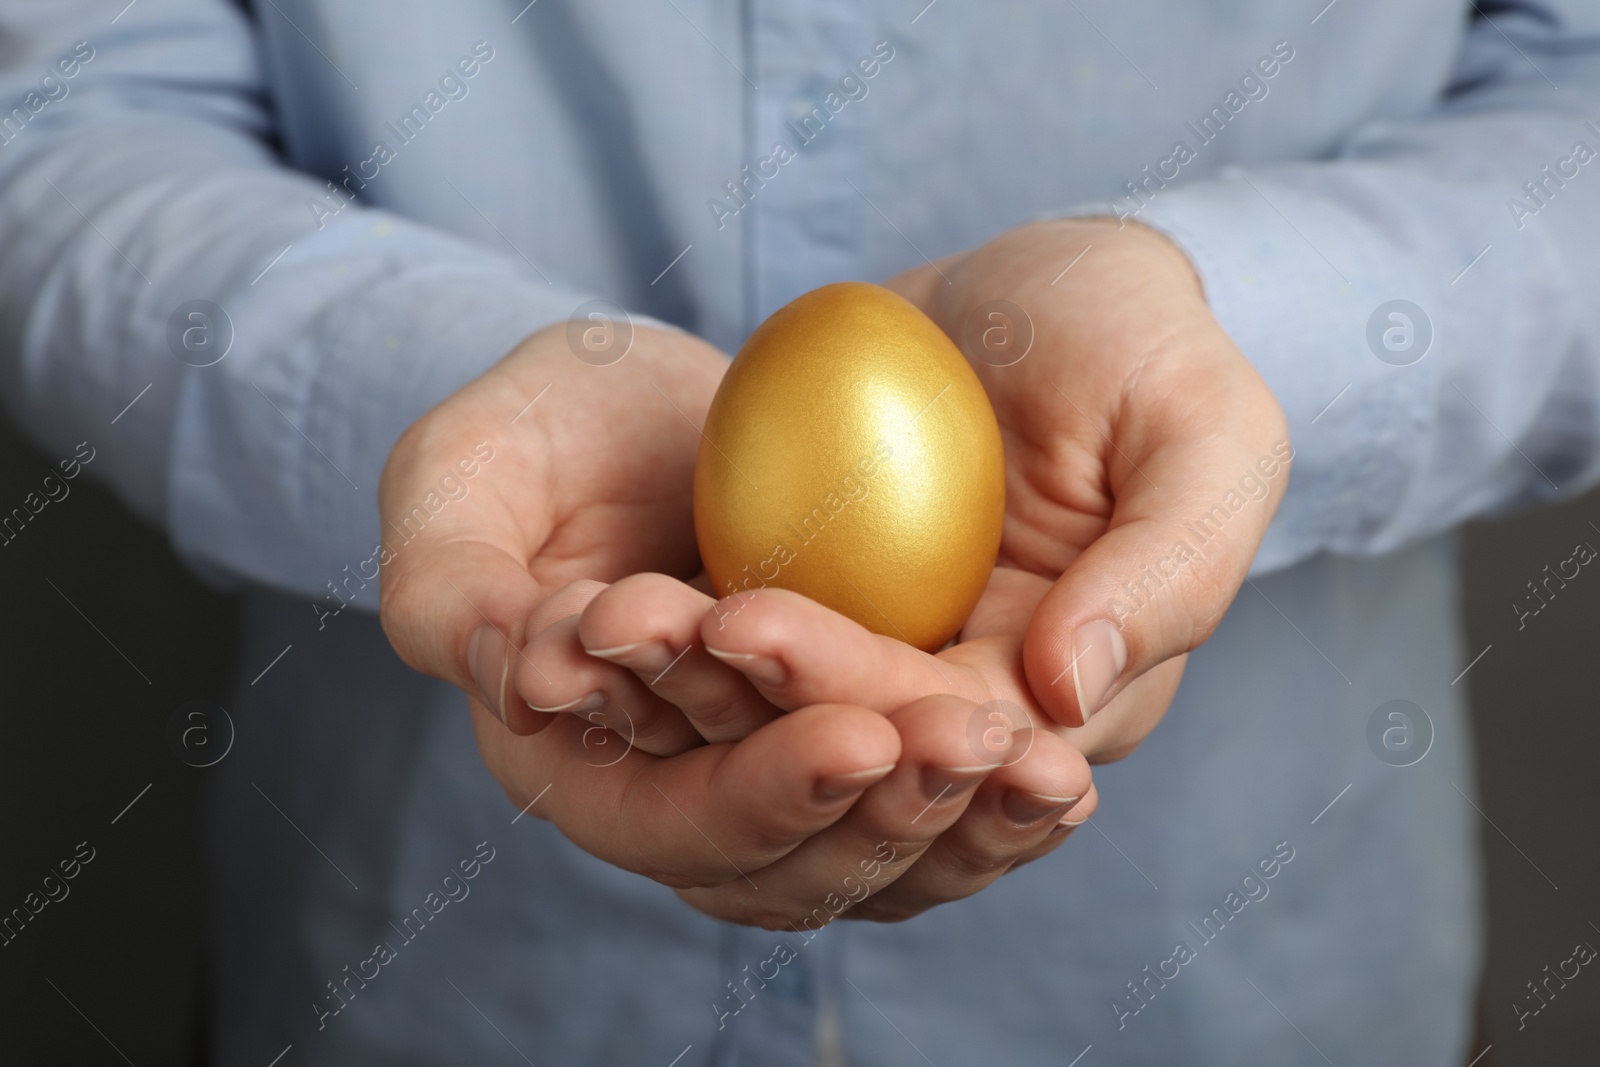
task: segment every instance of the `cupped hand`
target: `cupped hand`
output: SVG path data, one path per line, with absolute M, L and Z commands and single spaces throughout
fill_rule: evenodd
M 649 568 L 685 576 L 696 568 L 689 490 L 701 422 L 727 361 L 716 350 L 686 335 L 639 326 L 625 358 L 604 367 L 578 359 L 560 325 L 534 334 L 494 367 L 418 420 L 392 449 L 378 492 L 386 546 L 381 556 L 380 621 L 403 661 L 466 691 L 481 755 L 515 805 L 554 822 L 571 840 L 604 860 L 675 886 L 714 886 L 778 860 L 840 818 L 863 789 L 890 772 L 900 755 L 899 734 L 881 714 L 856 707 L 822 708 L 788 717 L 740 743 L 699 747 L 670 759 L 657 759 L 579 717 L 534 712 L 510 683 L 514 668 L 530 665 L 522 650 L 526 637 L 574 618 L 602 581 Z M 618 699 L 638 700 L 645 715 L 658 698 L 638 682 Z M 680 731 L 675 749 L 691 740 Z
M 987 677 L 1024 685 L 1000 695 L 1032 706 L 1071 731 L 1070 739 L 1094 760 L 1121 758 L 1133 750 L 1167 711 L 1188 654 L 1210 636 L 1238 592 L 1287 484 L 1290 448 L 1285 418 L 1270 390 L 1213 317 L 1194 269 L 1179 248 L 1153 229 L 1099 218 L 1037 222 L 1011 231 L 966 255 L 906 273 L 889 283 L 933 317 L 966 352 L 997 411 L 1007 458 L 1007 512 L 999 564 L 988 595 L 1038 601 L 1026 620 L 1011 608 L 981 606 L 964 633 L 962 661 Z
M 625 356 L 604 366 L 584 361 L 570 348 L 564 323 L 542 330 L 408 428 L 391 451 L 379 487 L 379 508 L 387 550 L 382 557 L 380 617 L 391 643 L 407 664 L 475 693 L 494 714 L 512 721 L 526 718 L 506 683 L 509 649 L 521 648 L 531 612 L 551 594 L 579 578 L 606 581 L 645 569 L 688 577 L 698 567 L 688 487 L 699 442 L 698 428 L 727 363 L 720 352 L 690 336 L 640 325 Z M 469 477 L 461 462 L 486 455 Z M 442 496 L 441 485 L 465 488 Z

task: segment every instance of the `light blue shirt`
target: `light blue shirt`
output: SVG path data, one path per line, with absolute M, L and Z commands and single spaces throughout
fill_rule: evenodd
M 808 1064 L 835 1031 L 850 1065 L 1157 1062 L 1453 1065 L 1464 1063 L 1481 939 L 1471 760 L 1456 677 L 1474 653 L 1459 640 L 1451 528 L 1468 517 L 1581 489 L 1596 480 L 1600 277 L 1600 10 L 1578 0 L 1496 5 L 1492 24 L 1461 0 L 1285 2 L 756 0 L 367 2 L 176 0 L 9 0 L 1 9 L 0 162 L 0 370 L 11 414 L 62 456 L 87 438 L 102 476 L 204 573 L 251 588 L 234 752 L 208 773 L 216 1063 L 359 1063 Z M 1292 484 L 1237 604 L 1192 663 L 1166 721 L 1131 759 L 1098 770 L 1102 813 L 1053 856 L 904 925 L 836 924 L 812 941 L 709 921 L 657 885 L 592 860 L 508 804 L 479 762 L 458 693 L 399 665 L 371 615 L 377 587 L 355 578 L 380 538 L 374 491 L 388 449 L 405 426 L 531 333 L 598 297 L 696 332 L 731 352 L 762 317 L 807 289 L 844 278 L 873 279 L 972 246 L 1035 216 L 1073 211 L 1127 216 L 1167 231 L 1194 259 L 1218 318 L 1282 401 L 1297 451 Z M 1380 709 L 1394 699 L 1420 706 L 1401 729 L 1426 755 L 1402 768 Z M 333 615 L 339 583 L 358 605 Z

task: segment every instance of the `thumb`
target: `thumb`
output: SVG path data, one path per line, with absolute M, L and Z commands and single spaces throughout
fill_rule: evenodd
M 481 542 L 459 541 L 443 549 L 409 545 L 397 550 L 393 564 L 384 568 L 379 617 L 385 632 L 400 658 L 415 670 L 452 682 L 489 708 L 503 722 L 518 717 L 522 703 L 513 685 L 515 664 L 527 637 L 528 621 L 547 593 L 510 555 Z
M 1211 635 L 1239 590 L 1285 488 L 1293 450 L 1287 439 L 1253 434 L 1250 442 L 1229 435 L 1170 440 L 1129 471 L 1117 493 L 1108 529 L 1068 566 L 1035 610 L 1026 634 L 1022 656 L 1030 690 L 1051 717 L 1065 726 L 1079 726 L 1142 675 L 1158 665 L 1195 649 Z
M 517 718 L 523 704 L 509 680 L 515 676 L 513 661 L 521 655 L 530 619 L 549 593 L 514 556 L 498 546 L 470 537 L 430 531 L 409 541 L 393 539 L 381 570 L 380 620 L 388 640 L 402 660 L 416 670 L 450 682 L 488 706 L 498 719 Z
M 508 704 L 521 709 L 507 680 L 513 659 L 521 655 L 530 617 L 554 586 L 542 583 L 526 563 L 549 535 L 551 521 L 532 492 L 519 513 L 502 498 L 497 479 L 539 485 L 539 473 L 508 434 L 495 435 L 491 447 L 480 449 L 476 488 L 470 493 L 444 500 L 438 489 L 442 472 L 456 471 L 458 457 L 469 454 L 470 442 L 484 425 L 508 425 L 515 396 L 498 405 L 493 391 L 482 377 L 406 430 L 392 450 L 379 483 L 378 501 L 384 540 L 381 547 L 379 615 L 383 630 L 400 659 L 413 669 L 455 684 L 506 721 Z

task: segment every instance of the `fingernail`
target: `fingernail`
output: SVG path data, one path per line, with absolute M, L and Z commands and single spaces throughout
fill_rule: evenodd
M 609 661 L 618 662 L 630 669 L 642 673 L 657 674 L 666 670 L 673 661 L 674 655 L 665 643 L 658 641 L 646 641 L 603 649 L 585 649 L 588 655 Z
M 601 649 L 592 649 L 586 648 L 585 651 L 588 655 L 606 659 L 620 658 L 641 647 L 644 641 Z
M 884 766 L 851 773 L 825 777 L 818 780 L 814 788 L 815 797 L 819 802 L 832 803 L 855 796 L 890 773 L 894 768 L 894 763 Z
M 919 783 L 924 797 L 930 805 L 960 794 L 978 783 L 994 767 L 991 763 L 966 767 L 948 768 L 928 766 L 921 769 Z
M 1070 810 L 1061 817 L 1057 824 L 1057 829 L 1072 828 L 1083 825 L 1087 821 L 1087 817 L 1078 817 L 1074 810 Z
M 602 693 L 594 692 L 575 699 L 565 704 L 552 707 L 541 707 L 529 704 L 532 710 L 545 713 L 567 712 L 580 713 L 596 710 L 603 706 L 606 700 Z
M 1055 797 L 1018 790 L 1009 790 L 1002 799 L 1002 809 L 1007 817 L 1019 825 L 1028 825 L 1058 814 L 1078 801 L 1078 797 Z
M 504 690 L 509 671 L 508 643 L 503 635 L 492 626 L 484 626 L 476 630 L 470 638 L 468 652 L 469 668 L 486 704 L 497 719 L 504 723 Z
M 732 666 L 759 684 L 774 688 L 783 686 L 788 681 L 788 674 L 781 663 L 774 658 L 752 654 L 729 652 L 716 649 L 708 645 L 705 649 L 714 656 Z
M 1085 722 L 1101 707 L 1109 690 L 1126 666 L 1127 656 L 1125 641 L 1119 629 L 1110 621 L 1097 619 L 1077 627 L 1073 636 L 1073 673 L 1077 699 Z

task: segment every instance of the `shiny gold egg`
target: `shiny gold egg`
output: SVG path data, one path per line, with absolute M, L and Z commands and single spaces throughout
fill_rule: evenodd
M 909 301 L 880 286 L 847 281 L 813 290 L 777 311 L 753 333 L 734 359 L 711 404 L 695 469 L 694 518 L 702 561 L 720 598 L 770 586 L 797 591 L 873 630 L 932 652 L 959 632 L 982 593 L 995 564 L 1002 531 L 1005 477 L 1002 442 L 993 410 L 974 371 L 944 332 Z

